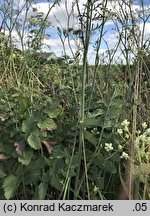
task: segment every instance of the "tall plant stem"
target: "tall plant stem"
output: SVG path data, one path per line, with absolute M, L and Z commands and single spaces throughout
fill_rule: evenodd
M 96 48 L 96 52 L 95 63 L 94 70 L 94 74 L 92 82 L 92 90 L 89 98 L 88 109 L 88 113 L 90 108 L 91 103 L 94 90 L 96 79 L 97 71 L 99 64 L 99 52 L 100 48 L 103 35 L 104 26 L 106 21 L 106 17 L 105 16 L 106 10 L 103 11 L 103 12 L 101 27 L 99 37 L 97 41 L 97 45 L 98 44 Z M 107 8 L 107 3 L 108 1 L 106 0 L 104 4 L 104 8 Z
M 87 5 L 87 11 L 86 26 L 85 43 L 83 57 L 82 77 L 82 83 L 81 100 L 80 119 L 80 133 L 79 152 L 79 163 L 78 165 L 76 178 L 75 185 L 75 194 L 74 198 L 77 199 L 79 191 L 78 190 L 79 185 L 80 181 L 80 171 L 81 167 L 82 151 L 83 148 L 83 151 L 84 167 L 86 175 L 86 179 L 87 195 L 89 200 L 90 198 L 89 186 L 88 181 L 87 167 L 86 158 L 85 146 L 84 135 L 84 128 L 83 124 L 85 117 L 85 92 L 86 78 L 86 74 L 87 66 L 86 68 L 87 62 L 87 57 L 89 45 L 91 28 L 92 14 L 92 8 L 93 4 L 91 0 L 88 0 Z

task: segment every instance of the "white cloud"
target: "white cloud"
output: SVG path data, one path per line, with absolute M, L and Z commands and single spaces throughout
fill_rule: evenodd
M 75 17 L 77 13 L 76 9 L 76 5 L 75 7 L 74 4 L 72 0 L 71 1 L 67 1 L 67 3 L 66 4 L 64 0 L 62 1 L 61 1 L 59 5 L 55 5 L 55 7 L 53 7 L 48 17 L 48 19 L 52 24 L 52 26 L 58 26 L 63 28 L 67 28 L 68 26 L 68 21 L 67 10 L 68 12 L 70 17 L 69 21 L 69 27 L 75 27 L 77 24 L 77 19 Z M 49 9 L 52 5 L 52 2 L 51 4 L 47 3 L 40 3 L 36 4 L 33 4 L 33 7 L 36 8 L 37 8 L 38 12 L 42 12 L 45 16 L 46 15 Z
M 62 43 L 60 39 L 59 38 L 57 39 L 49 38 L 51 39 L 44 39 L 44 41 L 43 41 L 45 45 L 43 47 L 43 51 L 49 52 L 50 50 L 54 52 L 56 55 L 60 56 L 64 55 L 64 51 Z M 70 56 L 70 57 L 72 56 L 71 51 L 68 45 L 68 41 L 66 40 L 64 44 L 65 46 L 65 48 L 66 54 Z M 72 48 L 72 50 L 74 54 L 77 50 L 77 48 L 75 42 L 72 40 L 70 40 L 71 50 Z
M 104 38 L 105 44 L 106 42 L 109 49 L 113 49 L 117 44 L 119 39 L 118 38 L 118 34 L 119 36 L 118 32 L 114 31 L 111 31 L 110 29 L 109 34 L 108 32 L 106 36 L 104 36 Z
M 150 41 L 150 23 L 147 23 L 145 24 L 145 27 L 144 27 L 144 24 L 142 23 L 140 24 L 140 30 L 142 35 L 142 31 L 144 33 L 144 43 L 146 40 L 149 40 Z M 144 27 L 144 28 L 143 27 Z
M 22 49 L 21 45 L 21 41 L 19 36 L 16 30 L 12 30 L 11 35 L 12 40 L 14 45 L 20 49 L 21 50 Z M 23 39 L 24 47 L 25 48 L 27 48 L 27 44 L 26 44 L 28 39 L 28 35 L 30 35 L 26 32 L 25 31 Z M 5 32 L 6 36 L 10 36 L 10 33 L 7 29 Z

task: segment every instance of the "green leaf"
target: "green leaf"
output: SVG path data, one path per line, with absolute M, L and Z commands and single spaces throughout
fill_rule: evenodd
M 37 124 L 40 129 L 45 130 L 49 130 L 50 131 L 56 128 L 57 127 L 56 124 L 53 119 L 49 118 L 44 118 L 46 119 L 42 120 Z
M 47 158 L 40 155 L 39 156 L 37 160 L 32 160 L 30 164 L 28 166 L 29 169 L 41 169 L 45 167 L 47 165 L 45 160 L 47 159 Z
M 89 112 L 89 117 L 92 118 L 96 118 L 96 117 L 101 115 L 105 113 L 106 112 L 102 109 L 96 109 L 96 110 L 90 113 Z
M 36 129 L 36 124 L 35 117 L 34 116 L 30 116 L 30 118 L 24 121 L 23 120 L 22 127 L 22 131 L 28 135 Z
M 97 140 L 93 134 L 87 131 L 85 131 L 84 134 L 85 139 L 87 140 L 94 145 L 97 145 Z
M 29 165 L 31 161 L 33 154 L 33 152 L 31 151 L 26 151 L 25 153 L 24 151 L 22 155 L 18 157 L 18 161 L 24 165 Z
M 83 125 L 86 127 L 91 126 L 101 126 L 101 124 L 100 119 L 90 118 L 86 118 L 84 121 Z
M 99 187 L 100 190 L 103 190 L 104 188 L 104 177 L 98 176 L 97 177 L 95 180 L 96 186 Z
M 17 98 L 17 100 L 19 104 L 19 110 L 18 108 L 19 113 L 24 113 L 27 109 L 28 105 L 27 98 L 25 98 L 21 95 L 18 95 Z
M 44 182 L 42 184 L 41 182 L 39 186 L 38 187 L 38 199 L 40 200 L 44 200 L 45 198 L 48 187 L 48 184 Z
M 55 159 L 55 161 L 53 161 L 51 172 L 53 175 L 54 171 L 56 175 L 56 169 L 58 173 L 60 171 L 58 170 L 63 170 L 66 166 L 63 159 L 61 158 L 59 159 Z
M 34 149 L 36 150 L 41 148 L 41 140 L 38 133 L 31 133 L 27 140 L 29 145 Z
M 116 174 L 117 171 L 114 165 L 111 161 L 106 161 L 104 166 L 105 172 L 108 172 L 112 174 Z
M 6 199 L 11 199 L 13 197 L 16 190 L 19 185 L 19 181 L 18 177 L 14 176 L 15 175 L 11 175 L 7 177 L 6 177 L 3 184 L 4 194 Z
M 50 182 L 53 187 L 60 191 L 62 190 L 62 186 L 63 186 L 61 183 L 61 178 L 60 180 L 58 176 L 53 174 L 51 177 Z
M 95 158 L 94 156 L 93 163 L 93 164 L 98 165 L 96 166 L 102 169 L 104 168 L 105 160 L 103 155 L 99 153 Z
M 35 184 L 40 180 L 41 176 L 41 169 L 29 169 L 31 170 L 26 170 L 24 173 L 24 181 L 26 185 L 31 184 Z M 28 169 L 28 166 L 27 167 Z
M 106 119 L 106 120 L 104 124 L 104 127 L 107 128 L 111 128 L 115 125 L 114 124 L 113 120 L 111 120 L 107 118 Z
M 62 110 L 59 108 L 55 108 L 55 109 L 50 111 L 48 114 L 49 117 L 52 118 L 56 118 L 59 114 L 60 116 L 60 114 Z
M 6 174 L 0 167 L 0 178 L 4 178 L 6 175 Z
M 114 106 L 111 106 L 109 109 L 109 115 L 113 117 L 114 118 L 118 118 L 118 117 L 122 112 L 123 114 L 123 110 L 121 108 L 120 109 L 118 105 L 118 107 Z
M 111 106 L 116 106 L 118 108 L 123 108 L 121 107 L 125 104 L 124 103 L 123 99 L 118 98 L 114 98 L 112 101 Z

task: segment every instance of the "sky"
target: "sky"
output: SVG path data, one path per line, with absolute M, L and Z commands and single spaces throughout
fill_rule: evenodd
M 42 48 L 43 51 L 50 52 L 54 52 L 57 56 L 61 56 L 64 54 L 63 47 L 57 29 L 58 25 L 60 28 L 66 29 L 68 20 L 67 18 L 66 5 L 69 14 L 70 12 L 70 23 L 69 27 L 76 29 L 80 28 L 78 21 L 73 14 L 77 15 L 77 8 L 74 6 L 72 7 L 73 0 L 61 0 L 58 7 L 58 4 L 52 9 L 48 17 L 48 19 L 51 23 L 50 27 L 45 31 L 49 36 L 43 40 L 45 44 Z M 99 53 L 104 57 L 109 58 L 106 54 L 107 49 L 112 50 L 116 47 L 118 41 L 118 34 L 116 30 L 116 26 L 114 24 L 113 20 L 109 19 L 105 24 L 104 30 L 104 34 Z M 32 6 L 37 9 L 38 12 L 42 12 L 45 17 L 49 8 L 52 4 L 52 0 L 34 0 Z M 93 64 L 95 57 L 95 52 L 93 46 L 98 36 L 98 32 L 97 30 L 93 36 L 92 34 L 89 50 L 88 58 L 90 63 Z M 139 20 L 138 13 L 141 9 L 141 3 L 140 5 L 141 0 L 135 0 L 132 7 L 134 14 L 137 19 L 139 23 L 139 28 L 142 32 L 143 27 L 143 23 Z M 110 1 L 107 5 L 107 9 L 117 13 L 119 17 L 124 13 L 120 12 L 120 8 L 117 3 L 110 3 Z M 150 20 L 148 19 L 145 25 L 144 36 L 145 41 L 150 38 Z M 70 43 L 74 54 L 77 50 L 77 45 L 79 41 L 74 42 L 73 38 L 70 38 Z M 68 42 L 69 41 L 65 40 L 65 45 L 66 53 L 71 57 L 71 51 L 69 48 Z M 144 0 L 145 12 L 148 7 L 150 8 L 150 0 Z M 79 4 L 81 11 L 84 7 L 83 4 L 85 4 L 87 0 L 79 0 Z M 121 55 L 121 51 L 120 47 L 116 53 L 116 59 L 122 59 Z M 22 6 L 25 0 L 15 0 L 16 3 L 19 3 L 20 7 Z M 15 28 L 12 33 L 17 40 L 18 36 Z M 122 7 L 124 12 L 129 13 L 127 6 Z M 29 18 L 33 13 L 31 7 L 29 10 Z M 22 20 L 25 16 L 25 13 L 26 12 L 22 11 L 21 16 Z M 0 0 L 0 6 L 2 5 L 4 0 Z M 118 22 L 119 31 L 121 27 Z M 2 20 L 2 16 L 0 16 L 0 21 Z M 28 35 L 27 31 L 25 35 Z M 100 24 L 100 21 L 97 23 Z M 101 0 L 97 1 L 100 2 Z M 150 15 L 150 9 L 149 12 Z M 19 47 L 19 42 L 18 45 Z

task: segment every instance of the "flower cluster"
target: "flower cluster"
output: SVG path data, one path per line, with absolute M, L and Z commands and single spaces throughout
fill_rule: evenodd
M 117 133 L 121 136 L 127 139 L 129 139 L 130 135 L 129 137 L 129 126 L 130 122 L 129 121 L 128 122 L 126 118 L 121 124 L 122 128 L 117 129 Z
M 99 187 L 95 186 L 94 187 L 94 192 L 97 193 L 99 191 Z
M 123 152 L 122 153 L 122 154 L 120 158 L 122 159 L 126 159 L 126 161 L 129 157 L 129 155 L 127 153 Z
M 141 125 L 142 130 L 137 130 L 136 133 L 136 137 L 134 141 L 136 153 L 135 152 L 135 157 L 137 162 L 140 161 L 140 163 L 143 162 L 148 162 L 150 159 L 150 154 L 148 150 L 148 149 L 150 145 L 150 128 L 148 128 L 148 126 L 146 122 L 143 122 Z M 117 129 L 117 134 L 118 134 L 122 137 L 123 141 L 123 144 L 119 144 L 118 146 L 118 150 L 123 153 L 122 154 L 120 157 L 122 159 L 128 159 L 129 157 L 129 155 L 125 152 L 122 150 L 124 149 L 123 146 L 125 146 L 127 142 L 128 144 L 128 139 L 130 138 L 131 134 L 129 130 L 129 126 L 130 122 L 126 119 L 121 123 L 121 128 Z
M 108 152 L 113 150 L 113 148 L 112 143 L 105 143 L 105 150 Z
M 135 142 L 136 145 L 141 145 L 145 143 L 146 144 L 150 144 L 150 128 L 146 129 L 148 130 L 145 130 L 142 134 L 140 130 L 137 134 L 137 136 Z
M 150 128 L 147 128 L 147 125 L 145 121 L 142 125 L 143 131 L 144 132 L 138 131 L 137 133 L 135 141 L 135 147 L 137 151 L 137 161 L 139 161 L 148 162 L 150 158 L 150 151 L 149 153 L 148 149 L 150 145 Z
M 129 127 L 128 127 L 130 123 L 129 120 L 128 122 L 126 118 L 121 124 L 121 126 L 122 126 L 124 131 L 128 132 L 129 131 Z
M 145 129 L 147 128 L 147 123 L 145 122 L 142 124 L 142 128 Z
M 99 135 L 100 133 L 97 128 L 94 128 L 90 131 L 95 135 Z
M 123 146 L 119 144 L 118 146 L 118 150 L 122 150 L 123 148 Z
M 121 123 L 121 128 L 117 129 L 117 133 L 122 137 L 123 141 L 123 142 L 127 142 L 128 138 L 129 140 L 130 135 L 129 130 L 129 126 L 130 122 L 126 119 Z M 126 161 L 129 157 L 129 155 L 125 152 L 123 151 L 124 149 L 125 144 L 119 144 L 118 147 L 119 152 L 121 152 L 121 156 L 119 157 L 122 159 L 126 159 Z
M 134 141 L 134 146 L 136 151 L 134 152 L 135 154 L 135 162 L 139 162 L 139 161 L 143 163 L 148 162 L 150 159 L 150 153 L 148 150 L 148 149 L 150 146 L 150 128 L 148 128 L 148 126 L 146 122 L 143 122 L 141 126 L 142 129 L 136 131 L 136 137 Z M 129 141 L 130 137 L 132 137 L 132 135 L 130 132 L 129 128 L 130 122 L 126 119 L 121 123 L 121 127 L 117 129 L 117 134 L 119 134 L 122 139 L 122 140 L 117 146 L 117 150 L 113 144 L 111 143 L 105 143 L 104 148 L 107 152 L 111 152 L 111 151 L 115 152 L 116 151 L 120 155 L 120 159 L 125 159 L 125 160 L 129 159 L 129 155 L 126 151 L 125 153 L 125 147 Z M 97 130 L 95 128 L 92 132 L 96 134 L 97 132 Z
M 121 129 L 117 129 L 117 133 L 121 135 L 123 134 L 123 130 Z

